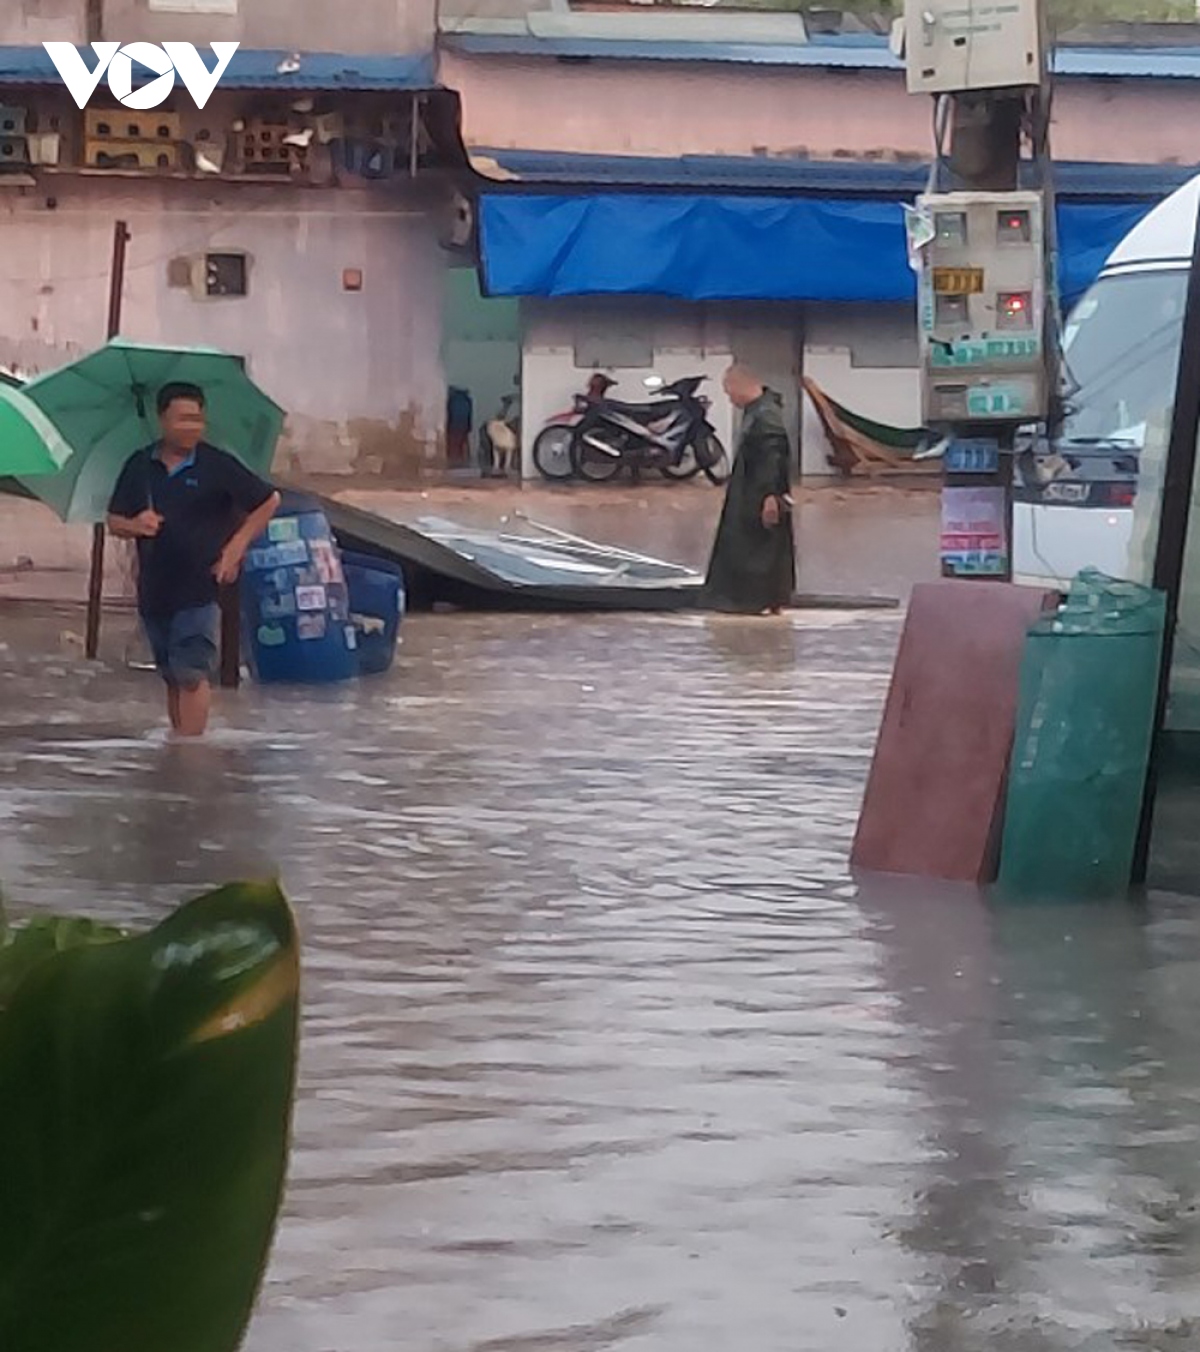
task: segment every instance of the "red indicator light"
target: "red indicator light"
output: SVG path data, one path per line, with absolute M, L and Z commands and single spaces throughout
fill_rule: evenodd
M 1016 293 L 1000 293 L 997 297 L 997 327 L 1002 330 L 1028 330 L 1033 322 L 1032 311 L 1032 297 L 1030 293 L 1020 292 Z

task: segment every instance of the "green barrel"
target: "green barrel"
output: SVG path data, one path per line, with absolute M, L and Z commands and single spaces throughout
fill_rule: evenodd
M 1018 710 L 1003 836 L 999 884 L 1005 895 L 1053 899 L 1119 896 L 1128 891 L 1152 734 L 1164 630 L 1165 599 L 1162 593 L 1088 570 L 1076 577 L 1061 609 L 1037 622 L 1028 636 L 1021 668 Z

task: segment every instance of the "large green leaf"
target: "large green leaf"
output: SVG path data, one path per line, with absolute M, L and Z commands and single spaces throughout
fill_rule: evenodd
M 81 918 L 39 916 L 17 927 L 8 926 L 0 897 L 0 1014 L 10 1001 L 22 979 L 40 963 L 60 952 L 85 944 L 113 942 L 124 937 L 122 930 Z
M 191 902 L 146 935 L 62 948 L 26 964 L 0 1017 L 0 1349 L 24 1352 L 231 1352 L 241 1340 L 265 1266 L 285 1175 L 294 1081 L 298 1022 L 298 943 L 291 910 L 275 886 L 235 885 Z

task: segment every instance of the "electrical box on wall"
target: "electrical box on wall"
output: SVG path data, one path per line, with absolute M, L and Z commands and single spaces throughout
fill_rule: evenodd
M 1046 267 L 1042 196 L 1034 192 L 964 193 L 929 195 L 919 200 L 911 236 L 918 259 L 918 297 L 924 419 L 932 425 L 969 421 L 1007 423 L 1034 421 L 1046 415 L 1048 387 L 1045 323 Z
M 909 93 L 931 94 L 986 89 L 1038 86 L 1043 73 L 1043 33 L 1039 0 L 905 0 L 905 55 Z

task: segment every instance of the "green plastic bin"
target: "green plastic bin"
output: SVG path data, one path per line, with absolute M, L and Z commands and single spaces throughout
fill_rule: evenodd
M 1060 610 L 1038 621 L 1028 635 L 1021 668 L 1018 710 L 1002 844 L 999 884 L 1002 893 L 1013 898 L 1109 898 L 1128 892 L 1152 734 L 1164 630 L 1165 599 L 1162 593 L 1088 570 L 1076 577 Z

